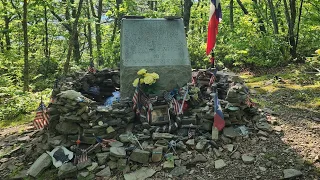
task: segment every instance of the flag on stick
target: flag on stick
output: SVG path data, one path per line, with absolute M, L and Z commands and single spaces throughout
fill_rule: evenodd
M 216 127 L 220 132 L 225 126 L 224 116 L 223 114 L 220 103 L 218 98 L 218 94 L 216 91 L 215 95 L 214 104 L 215 111 L 214 118 L 214 124 L 213 122 L 214 127 Z
M 222 16 L 221 5 L 220 0 L 211 0 L 210 5 L 210 11 L 208 27 L 207 40 L 207 45 L 206 54 L 209 55 L 211 51 L 215 46 L 216 42 L 216 37 L 218 33 L 218 25 L 222 18 Z
M 37 129 L 42 129 L 48 125 L 49 123 L 48 118 L 49 120 L 49 117 L 47 113 L 45 104 L 43 102 L 41 98 L 41 102 L 38 108 L 37 107 L 37 112 L 35 118 L 33 122 L 33 124 L 36 130 Z

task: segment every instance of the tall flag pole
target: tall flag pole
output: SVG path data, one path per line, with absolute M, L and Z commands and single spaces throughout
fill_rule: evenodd
M 222 18 L 222 13 L 220 0 L 211 0 L 210 3 L 210 11 L 208 27 L 207 42 L 206 54 L 209 55 L 210 53 L 214 48 L 216 44 L 216 37 L 218 33 L 218 26 Z M 214 55 L 213 53 L 212 55 Z

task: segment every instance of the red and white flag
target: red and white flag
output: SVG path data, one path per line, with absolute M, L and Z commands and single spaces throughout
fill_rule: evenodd
M 41 102 L 37 110 L 36 116 L 33 122 L 33 124 L 36 130 L 37 129 L 43 129 L 44 127 L 48 126 L 49 122 L 49 117 L 46 110 L 46 107 L 42 101 Z
M 218 26 L 222 18 L 222 13 L 220 0 L 211 0 L 210 5 L 210 11 L 208 27 L 207 41 L 207 45 L 206 54 L 209 55 L 211 51 L 215 46 L 216 42 L 216 37 L 218 33 Z

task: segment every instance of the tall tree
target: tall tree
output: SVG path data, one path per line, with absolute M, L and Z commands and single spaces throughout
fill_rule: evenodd
M 234 1 L 232 0 L 230 0 L 230 27 L 232 31 L 234 28 L 234 11 L 233 13 Z
M 87 26 L 88 30 L 87 36 L 89 49 L 90 61 L 94 60 L 93 59 L 93 55 L 92 40 L 92 35 L 91 22 L 91 18 L 89 4 L 89 0 L 86 0 L 86 12 L 88 20 Z
M 28 5 L 28 1 L 26 0 L 24 0 L 23 5 L 23 25 L 24 43 L 24 71 L 23 76 L 24 74 L 24 85 L 23 90 L 25 91 L 29 91 L 29 69 L 28 52 L 28 46 L 29 48 L 28 39 L 28 33 L 27 20 L 27 16 L 28 12 L 27 9 Z
M 70 62 L 72 51 L 73 47 L 78 49 L 78 51 L 80 47 L 76 47 L 78 46 L 74 44 L 78 42 L 79 43 L 78 39 L 75 39 L 76 35 L 78 38 L 78 32 L 77 28 L 80 16 L 83 3 L 83 0 L 79 0 L 78 8 L 77 8 L 76 12 L 72 12 L 76 14 L 72 15 L 76 17 L 71 30 L 72 33 L 70 37 L 69 35 L 69 47 L 66 61 L 64 65 L 64 74 L 67 74 L 69 72 Z M 80 57 L 80 52 L 79 50 L 79 59 Z M 77 57 L 78 55 L 76 55 L 74 54 L 75 57 Z M 73 52 L 75 52 L 74 49 Z
M 273 2 L 273 0 L 267 0 L 268 2 L 268 4 L 270 9 L 270 13 L 273 25 L 274 31 L 275 34 L 279 34 L 279 30 L 277 17 L 276 15 L 275 8 Z
M 190 16 L 191 8 L 193 4 L 192 0 L 184 0 L 184 5 L 183 18 L 186 34 L 189 30 L 189 26 Z
M 102 10 L 102 2 L 104 1 L 100 0 L 98 2 L 98 10 L 96 15 L 94 5 L 92 1 L 93 0 L 90 0 L 90 1 L 92 16 L 94 16 L 96 20 L 95 24 L 96 38 L 96 43 L 98 59 L 98 60 L 100 66 L 103 62 L 103 60 L 101 50 L 101 42 L 102 42 L 100 26 L 101 22 Z

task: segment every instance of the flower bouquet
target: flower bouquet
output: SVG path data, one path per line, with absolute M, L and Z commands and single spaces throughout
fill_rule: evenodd
M 137 72 L 138 78 L 135 79 L 132 84 L 133 84 L 134 87 L 136 87 L 138 86 L 138 84 L 142 91 L 148 94 L 155 94 L 156 92 L 156 88 L 157 84 L 156 83 L 159 78 L 159 75 L 156 73 L 155 72 L 151 73 L 147 73 L 147 71 L 146 69 L 142 69 Z

